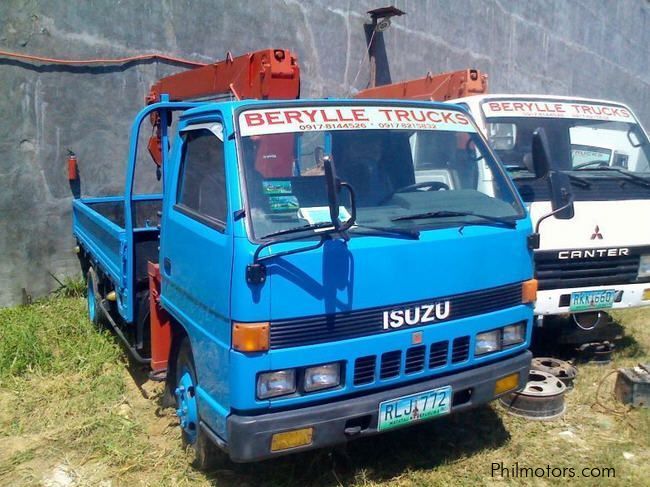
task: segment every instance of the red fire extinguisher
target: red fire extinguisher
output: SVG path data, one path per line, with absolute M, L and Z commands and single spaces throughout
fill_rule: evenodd
M 77 181 L 79 176 L 78 172 L 77 157 L 73 151 L 68 150 L 68 177 L 69 181 Z

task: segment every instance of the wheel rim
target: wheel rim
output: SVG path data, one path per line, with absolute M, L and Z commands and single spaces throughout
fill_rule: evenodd
M 192 376 L 188 370 L 184 370 L 178 382 L 175 392 L 178 408 L 175 413 L 179 418 L 181 427 L 186 435 L 188 441 L 192 444 L 196 441 L 198 434 L 198 413 L 197 402 L 195 394 L 195 385 Z
M 87 300 L 88 308 L 88 312 L 90 320 L 93 321 L 95 320 L 96 309 L 95 308 L 95 300 L 94 285 L 93 278 L 89 276 L 88 281 Z

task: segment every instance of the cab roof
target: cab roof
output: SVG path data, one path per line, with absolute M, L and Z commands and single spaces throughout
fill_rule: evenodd
M 301 98 L 303 99 L 273 100 L 266 100 L 250 99 L 235 101 L 210 101 L 183 112 L 182 118 L 195 116 L 213 111 L 217 109 L 230 111 L 234 112 L 242 108 L 249 108 L 275 106 L 289 107 L 294 106 L 325 105 L 346 105 L 355 106 L 392 105 L 421 107 L 424 106 L 432 108 L 444 109 L 448 110 L 453 109 L 468 113 L 465 108 L 455 103 L 414 100 L 384 99 L 361 99 L 339 98 Z
M 610 100 L 590 98 L 577 96 L 560 96 L 552 95 L 530 94 L 523 94 L 515 93 L 511 94 L 503 93 L 497 93 L 495 94 L 488 94 L 474 95 L 458 99 L 450 100 L 450 103 L 475 102 L 479 103 L 485 100 L 538 100 L 561 101 L 571 101 L 589 103 L 614 105 L 622 107 L 632 111 L 626 104 Z

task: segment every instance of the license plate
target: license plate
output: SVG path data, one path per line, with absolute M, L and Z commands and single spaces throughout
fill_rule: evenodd
M 384 431 L 396 427 L 428 419 L 449 413 L 451 406 L 451 398 L 452 390 L 451 386 L 443 387 L 406 396 L 382 402 L 379 406 L 379 410 L 378 431 Z
M 610 289 L 608 290 L 599 290 L 575 292 L 571 293 L 570 306 L 570 311 L 581 311 L 611 308 L 616 297 L 616 290 Z

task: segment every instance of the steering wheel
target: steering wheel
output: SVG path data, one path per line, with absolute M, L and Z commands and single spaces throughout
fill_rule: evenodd
M 413 192 L 418 190 L 422 188 L 430 188 L 425 191 L 450 190 L 450 187 L 445 183 L 438 181 L 426 181 L 413 184 L 397 189 L 394 193 Z
M 595 166 L 594 165 L 598 167 L 609 166 L 609 165 L 608 161 L 598 160 L 594 160 L 583 163 L 581 163 L 577 165 L 572 167 L 572 169 L 580 169 L 591 166 Z

